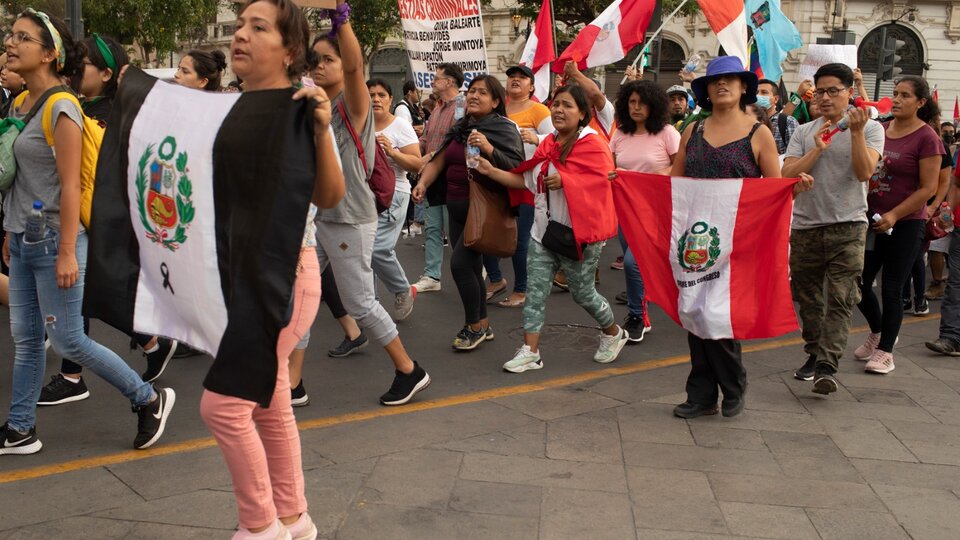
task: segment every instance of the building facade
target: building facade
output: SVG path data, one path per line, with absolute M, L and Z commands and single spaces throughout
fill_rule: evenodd
M 850 32 L 852 43 L 858 47 L 858 59 L 868 89 L 872 92 L 881 30 L 886 26 L 887 33 L 905 42 L 899 65 L 905 74 L 919 74 L 938 86 L 941 99 L 946 104 L 960 94 L 960 56 L 957 52 L 960 38 L 960 0 L 882 0 L 874 2 L 839 0 L 781 0 L 781 10 L 796 24 L 805 44 L 817 42 L 818 38 L 831 38 L 835 32 Z M 653 44 L 646 78 L 655 78 L 664 87 L 680 82 L 677 73 L 691 54 L 698 53 L 705 60 L 697 72 L 703 72 L 706 61 L 718 55 L 721 46 L 701 13 L 666 21 L 660 44 Z M 506 0 L 493 0 L 492 5 L 484 9 L 483 19 L 489 65 L 494 75 L 501 75 L 518 61 L 526 42 L 526 34 L 535 21 L 515 16 L 515 4 Z M 389 39 L 370 57 L 368 74 L 390 80 L 397 92 L 410 71 L 399 32 L 396 37 Z M 216 23 L 209 24 L 207 40 L 199 48 L 221 48 L 226 53 L 236 24 L 232 10 L 223 9 Z M 624 60 L 594 74 L 603 84 L 608 95 L 615 95 L 624 71 L 639 51 L 639 46 Z M 803 48 L 790 53 L 783 65 L 785 86 L 790 90 L 797 88 L 799 67 L 806 53 Z M 893 84 L 884 83 L 881 93 L 887 95 Z M 175 54 L 169 61 L 174 67 L 180 58 Z M 229 71 L 225 80 L 234 78 Z

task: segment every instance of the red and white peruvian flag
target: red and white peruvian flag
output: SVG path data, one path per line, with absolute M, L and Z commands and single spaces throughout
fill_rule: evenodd
M 656 4 L 655 0 L 616 0 L 593 21 L 582 30 L 575 39 L 561 54 L 553 68 L 553 72 L 562 73 L 565 63 L 571 60 L 576 61 L 580 70 L 613 63 L 623 59 L 632 48 L 642 42 Z
M 744 0 L 697 0 L 703 13 L 727 55 L 739 57 L 743 66 L 749 66 L 750 62 L 745 4 Z
M 704 339 L 758 339 L 781 335 L 798 329 L 789 283 L 789 241 L 792 210 L 792 189 L 797 179 L 697 179 L 645 174 L 619 170 L 614 185 L 614 199 L 620 225 L 639 265 L 649 300 L 657 304 L 688 331 Z
M 534 72 L 535 82 L 535 90 L 534 94 L 540 102 L 545 102 L 549 95 L 551 84 L 550 63 L 554 61 L 556 57 L 551 9 L 551 0 L 543 0 L 542 6 L 538 16 L 534 30 L 529 37 L 521 57 L 519 64 L 530 68 Z

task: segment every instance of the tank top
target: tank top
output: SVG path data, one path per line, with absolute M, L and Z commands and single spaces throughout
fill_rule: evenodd
M 758 178 L 762 176 L 761 171 L 753 152 L 751 142 L 752 137 L 761 124 L 756 122 L 748 135 L 743 138 L 728 143 L 718 148 L 711 145 L 704 137 L 704 124 L 701 119 L 696 124 L 686 147 L 685 176 L 695 178 Z

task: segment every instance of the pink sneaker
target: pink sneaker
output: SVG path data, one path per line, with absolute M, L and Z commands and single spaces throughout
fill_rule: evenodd
M 879 334 L 869 333 L 864 343 L 854 351 L 854 356 L 857 360 L 864 361 L 870 360 L 879 343 L 881 335 Z
M 318 536 L 318 531 L 316 526 L 307 512 L 303 512 L 297 521 L 292 524 L 286 526 L 293 540 L 316 540 Z
M 876 349 L 865 366 L 865 371 L 868 372 L 882 374 L 887 374 L 895 369 L 893 354 L 879 349 Z

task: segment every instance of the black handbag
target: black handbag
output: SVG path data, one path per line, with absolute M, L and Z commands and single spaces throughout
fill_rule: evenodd
M 577 261 L 582 261 L 582 248 L 577 242 L 572 228 L 551 219 L 550 218 L 550 201 L 549 192 L 544 188 L 544 193 L 547 203 L 547 212 L 548 222 L 540 243 L 546 248 L 558 255 Z

